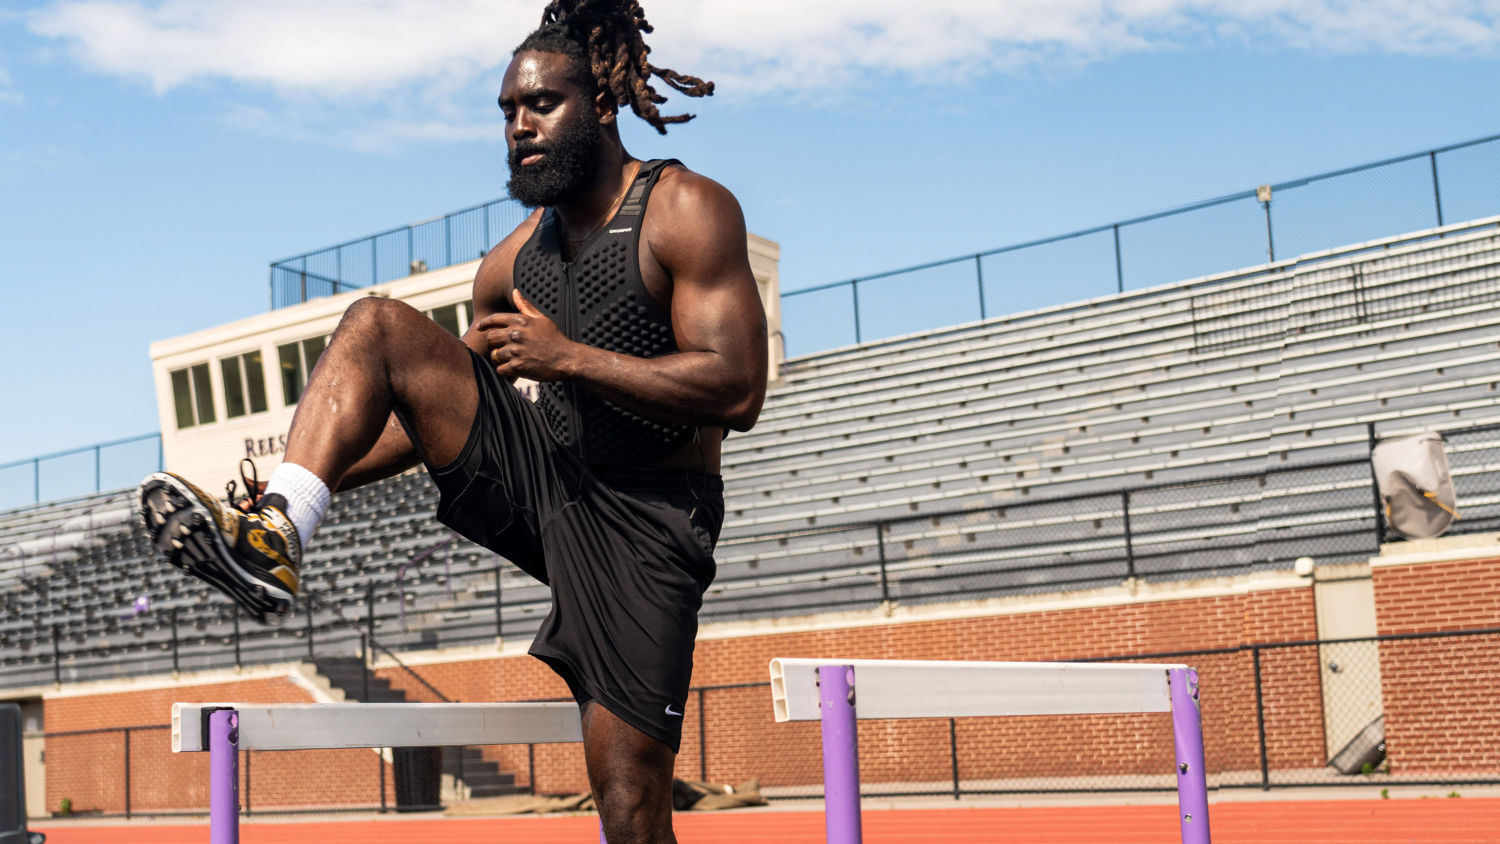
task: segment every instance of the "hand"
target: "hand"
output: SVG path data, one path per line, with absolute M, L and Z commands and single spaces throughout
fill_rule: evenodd
M 481 320 L 474 328 L 482 335 L 489 348 L 488 357 L 501 377 L 513 379 L 519 377 L 541 382 L 565 380 L 569 378 L 579 345 L 567 339 L 553 322 L 517 290 L 513 290 L 512 300 L 519 313 L 494 313 Z

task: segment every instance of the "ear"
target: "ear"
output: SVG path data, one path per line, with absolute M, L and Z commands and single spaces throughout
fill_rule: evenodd
M 611 97 L 608 91 L 602 90 L 596 94 L 594 105 L 599 123 L 606 126 L 615 123 L 618 115 L 618 107 Z

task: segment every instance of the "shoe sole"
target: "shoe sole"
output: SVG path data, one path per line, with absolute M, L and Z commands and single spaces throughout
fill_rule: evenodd
M 292 612 L 296 598 L 279 580 L 268 574 L 263 577 L 239 565 L 224 543 L 212 514 L 182 482 L 166 473 L 154 473 L 140 485 L 140 514 L 152 545 L 171 565 L 212 586 L 232 599 L 257 622 L 275 626 L 283 624 Z

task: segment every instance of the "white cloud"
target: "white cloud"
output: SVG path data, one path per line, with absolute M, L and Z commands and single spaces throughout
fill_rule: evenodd
M 0 106 L 20 106 L 24 100 L 21 92 L 15 85 L 4 65 L 0 63 Z
M 1238 43 L 1321 52 L 1493 55 L 1500 40 L 1500 0 L 921 0 L 647 0 L 655 61 L 715 80 L 724 97 L 753 92 L 821 92 L 852 81 L 893 74 L 918 79 L 964 78 L 1062 63 L 1077 65 L 1126 53 Z M 482 83 L 494 86 L 512 48 L 539 20 L 541 0 L 55 0 L 30 18 L 32 32 L 63 42 L 80 63 L 102 72 L 142 80 L 160 94 L 185 85 L 219 81 L 270 92 L 293 112 L 321 102 L 361 106 L 370 131 L 416 139 L 466 136 L 485 128 L 455 120 L 443 112 L 473 115 L 472 107 L 453 108 L 456 93 Z

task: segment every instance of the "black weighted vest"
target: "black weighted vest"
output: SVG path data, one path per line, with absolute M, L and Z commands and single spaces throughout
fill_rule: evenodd
M 586 240 L 570 263 L 562 260 L 559 239 L 559 222 L 554 208 L 547 208 L 536 230 L 517 254 L 513 271 L 514 285 L 572 340 L 617 353 L 650 359 L 678 352 L 670 319 L 646 290 L 639 269 L 639 237 L 649 196 L 665 165 L 681 163 L 674 160 L 655 160 L 643 163 L 617 214 Z M 565 381 L 539 384 L 537 404 L 554 438 L 589 464 L 643 464 L 667 456 L 692 438 L 695 427 L 651 421 L 608 401 L 579 384 Z

